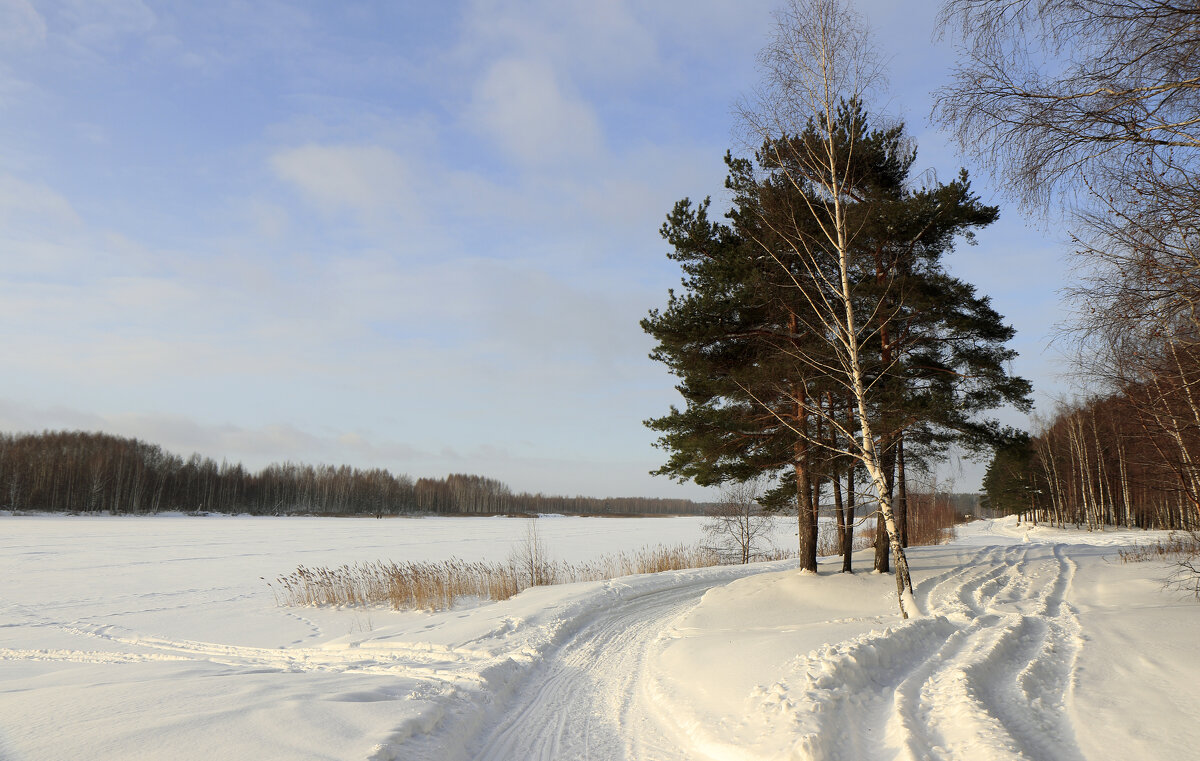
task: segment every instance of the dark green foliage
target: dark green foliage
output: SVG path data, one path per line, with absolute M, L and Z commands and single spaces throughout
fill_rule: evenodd
M 645 422 L 656 432 L 669 460 L 655 473 L 707 485 L 772 473 L 803 492 L 798 466 L 814 483 L 829 474 L 838 459 L 859 454 L 847 400 L 844 349 L 827 314 L 843 307 L 831 301 L 826 283 L 837 271 L 819 269 L 833 257 L 814 255 L 829 245 L 822 232 L 831 212 L 814 170 L 801 160 L 819 148 L 821 137 L 814 129 L 764 145 L 752 161 L 726 155 L 733 204 L 724 223 L 709 219 L 710 203 L 678 202 L 661 230 L 684 274 L 682 294 L 672 292 L 665 310 L 653 310 L 641 326 L 659 342 L 651 355 L 677 376 L 685 407 Z M 904 435 L 910 459 L 932 458 L 953 441 L 975 451 L 995 440 L 998 426 L 978 415 L 1007 402 L 1026 409 L 1030 385 L 1004 370 L 1015 353 L 1004 346 L 1014 332 L 973 287 L 947 274 L 941 262 L 959 236 L 971 242 L 974 230 L 990 224 L 999 214 L 973 194 L 965 171 L 951 182 L 913 188 L 909 178 L 916 155 L 901 126 L 872 131 L 861 106 L 852 101 L 839 108 L 836 146 L 853 146 L 846 212 L 851 232 L 849 272 L 875 433 L 884 455 Z M 831 421 L 846 427 L 836 436 Z
M 681 381 L 678 388 L 688 405 L 682 411 L 673 407 L 667 417 L 646 422 L 650 427 L 664 434 L 660 444 L 671 453 L 670 461 L 656 472 L 708 486 L 730 480 L 745 480 L 765 470 L 781 467 L 791 460 L 792 434 L 761 405 L 783 403 L 768 387 L 780 379 L 769 335 L 783 331 L 763 296 L 759 272 L 754 266 L 753 247 L 728 227 L 708 220 L 709 200 L 695 206 L 688 200 L 677 203 L 661 233 L 675 247 L 670 256 L 682 264 L 685 295 L 670 294 L 666 311 L 653 310 L 641 326 L 660 341 L 651 357 L 666 364 Z M 770 395 L 757 403 L 749 394 Z
M 995 448 L 993 458 L 989 464 L 983 480 L 986 507 L 1008 513 L 1018 513 L 1033 508 L 1037 491 L 1034 478 L 1034 460 L 1035 454 L 1030 437 L 1026 432 L 1011 429 L 1005 432 L 1003 439 Z

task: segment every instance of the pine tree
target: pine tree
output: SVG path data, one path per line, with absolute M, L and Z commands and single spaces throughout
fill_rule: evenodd
M 1005 437 L 995 448 L 994 456 L 988 466 L 982 483 L 987 508 L 1011 514 L 1032 511 L 1035 505 L 1037 491 L 1034 480 L 1034 451 L 1030 436 L 1022 431 L 1010 430 Z
M 686 408 L 647 422 L 670 455 L 658 473 L 710 485 L 768 474 L 781 475 L 799 508 L 801 568 L 815 569 L 817 483 L 847 469 L 862 453 L 862 436 L 855 437 L 858 410 L 848 394 L 848 382 L 836 372 L 838 347 L 813 303 L 825 297 L 821 285 L 835 275 L 797 253 L 815 244 L 819 220 L 798 211 L 824 202 L 818 191 L 796 183 L 779 161 L 795 149 L 767 144 L 752 161 L 726 156 L 734 202 L 726 225 L 709 219 L 710 201 L 678 203 L 661 231 L 684 271 L 683 295 L 672 293 L 665 311 L 652 311 L 642 327 L 659 341 L 653 355 L 679 377 Z M 1003 345 L 1013 334 L 983 297 L 945 272 L 940 263 L 956 237 L 994 221 L 997 210 L 980 204 L 964 174 L 952 182 L 912 191 L 907 180 L 915 155 L 899 127 L 870 131 L 864 111 L 855 103 L 843 103 L 837 117 L 842 141 L 855 144 L 854 199 L 845 209 L 856 232 L 850 273 L 856 311 L 864 315 L 860 358 L 881 459 L 890 481 L 896 444 L 907 433 L 918 460 L 954 440 L 975 444 L 986 439 L 995 426 L 975 419 L 978 412 L 1006 401 L 1022 402 L 1029 383 L 1005 374 L 1004 365 L 1014 354 Z M 811 134 L 788 139 L 812 140 Z
M 801 569 L 815 570 L 816 509 L 821 475 L 836 473 L 843 457 L 862 465 L 877 504 L 883 536 L 896 563 L 899 612 L 907 618 L 904 597 L 913 587 L 896 527 L 892 483 L 901 434 L 924 420 L 932 437 L 950 416 L 915 414 L 915 365 L 904 364 L 923 345 L 925 357 L 942 362 L 921 372 L 950 375 L 972 359 L 913 342 L 907 353 L 898 338 L 906 326 L 914 337 L 941 341 L 963 325 L 957 313 L 931 317 L 937 310 L 919 305 L 919 294 L 946 296 L 954 283 L 937 264 L 955 237 L 992 222 L 996 213 L 973 197 L 964 173 L 957 182 L 913 191 L 908 178 L 915 156 L 900 126 L 872 129 L 864 103 L 881 72 L 866 25 L 842 0 L 793 0 L 777 14 L 776 34 L 759 56 L 764 78 L 753 103 L 740 109 L 744 127 L 761 145 L 753 160 L 727 158 L 734 201 L 727 226 L 708 220 L 708 201 L 695 208 L 687 201 L 678 205 L 663 230 L 685 272 L 684 296 L 673 295 L 665 312 L 653 312 L 643 325 L 659 342 L 654 354 L 678 376 L 687 407 L 647 423 L 663 434 L 658 443 L 673 454 L 659 472 L 709 483 L 786 471 L 795 489 L 799 517 Z M 961 391 L 962 384 L 936 382 L 931 374 L 927 388 Z M 959 304 L 974 291 L 958 287 Z

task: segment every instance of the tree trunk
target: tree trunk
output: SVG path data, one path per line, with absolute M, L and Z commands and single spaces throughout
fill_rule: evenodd
M 854 490 L 855 486 L 854 474 L 855 468 L 852 463 L 847 470 L 847 487 L 846 492 L 844 525 L 845 523 L 845 546 L 846 550 L 843 556 L 843 563 L 842 572 L 852 573 L 852 562 L 853 540 L 856 507 Z
M 845 517 L 843 511 L 843 502 L 840 478 L 840 474 L 835 467 L 832 472 L 831 479 L 837 530 L 838 548 L 838 554 L 844 556 L 849 552 L 846 537 L 846 526 Z
M 887 523 L 884 518 L 882 507 L 884 501 L 881 497 L 876 529 L 875 553 L 874 570 L 881 573 L 890 573 L 890 556 L 891 536 L 887 528 Z M 884 490 L 887 500 L 891 501 L 894 489 L 895 450 L 888 449 L 881 454 L 879 463 L 886 486 Z
M 896 519 L 900 545 L 906 549 L 909 545 L 908 506 L 906 480 L 906 471 L 904 458 L 903 435 L 897 440 L 897 463 L 898 497 L 896 504 Z
M 808 443 L 804 436 L 799 436 L 794 446 L 797 498 L 799 567 L 801 571 L 817 572 L 816 528 L 814 519 L 814 508 L 810 483 Z M 807 432 L 806 390 L 802 384 L 796 384 L 793 389 L 796 407 L 795 412 L 796 424 L 800 431 Z

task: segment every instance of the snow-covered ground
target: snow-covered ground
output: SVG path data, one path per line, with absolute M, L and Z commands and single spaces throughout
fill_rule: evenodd
M 300 565 L 317 566 L 380 559 L 502 559 L 525 533 L 524 521 L 504 519 L 311 519 L 2 517 L 0 521 L 0 760 L 137 759 L 755 759 L 762 758 L 1039 760 L 1200 758 L 1200 647 L 1200 604 L 1160 588 L 1167 567 L 1159 563 L 1120 564 L 1115 549 L 1150 536 L 1139 532 L 1088 533 L 1016 526 L 1011 520 L 973 524 L 954 544 L 912 550 L 918 616 L 904 623 L 894 614 L 894 580 L 869 573 L 800 575 L 784 563 L 696 570 L 529 590 L 511 600 L 440 613 L 280 608 L 265 582 Z M 567 559 L 698 539 L 699 519 L 554 519 L 538 521 L 547 549 Z

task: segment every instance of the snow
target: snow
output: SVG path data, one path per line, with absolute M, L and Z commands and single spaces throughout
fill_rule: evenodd
M 908 759 L 1035 760 L 1196 758 L 1200 747 L 1200 653 L 1195 645 L 1200 604 L 1161 587 L 1169 568 L 1161 562 L 1122 564 L 1117 549 L 1155 536 L 1146 532 L 1058 530 L 1003 521 L 972 523 L 952 544 L 911 550 L 917 614 L 907 622 L 896 616 L 893 578 L 867 573 L 839 574 L 832 558 L 816 576 L 798 574 L 790 562 L 694 570 L 529 590 L 510 600 L 438 613 L 279 608 L 265 582 L 302 564 L 312 567 L 372 560 L 503 559 L 524 536 L 526 521 L 496 518 L 427 519 L 30 517 L 0 517 L 0 759 L 353 759 Z M 699 518 L 556 518 L 537 522 L 548 550 L 569 560 L 700 538 Z

